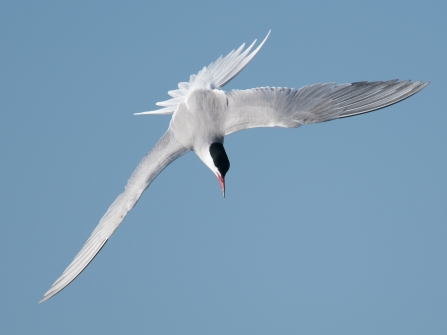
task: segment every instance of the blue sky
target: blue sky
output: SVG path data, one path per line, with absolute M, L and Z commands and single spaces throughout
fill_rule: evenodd
M 342 1 L 265 1 L 128 1 L 5 1 L 0 4 L 0 198 L 2 209 L 0 240 L 1 268 L 0 332 L 6 334 L 398 334 L 445 334 L 447 330 L 446 210 L 447 182 L 447 114 L 445 109 L 447 42 L 446 4 L 442 1 Z M 345 82 L 402 79 L 432 81 L 426 89 L 400 104 L 366 115 L 294 129 L 258 129 L 240 132 L 226 138 L 225 145 L 232 166 L 227 175 L 227 197 L 222 199 L 217 179 L 192 152 L 173 163 L 156 179 L 95 260 L 67 289 L 43 304 L 36 304 L 77 253 L 145 153 L 150 150 L 168 126 L 170 116 L 132 116 L 168 98 L 167 92 L 218 57 L 245 43 L 264 38 L 271 28 L 271 36 L 255 59 L 225 89 L 271 86 L 299 87 L 320 82 Z

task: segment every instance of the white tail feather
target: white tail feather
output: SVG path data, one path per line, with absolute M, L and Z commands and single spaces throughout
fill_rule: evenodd
M 244 51 L 245 43 L 236 50 L 231 51 L 228 55 L 224 57 L 220 56 L 216 61 L 199 71 L 197 75 L 191 75 L 189 82 L 179 82 L 177 90 L 172 90 L 167 93 L 173 98 L 155 104 L 164 108 L 158 110 L 138 113 L 133 114 L 136 115 L 173 114 L 177 109 L 179 104 L 185 101 L 190 93 L 196 89 L 219 89 L 225 85 L 235 77 L 250 62 L 263 46 L 269 36 L 270 30 L 267 35 L 258 47 L 254 51 L 249 53 L 255 44 L 256 40 Z

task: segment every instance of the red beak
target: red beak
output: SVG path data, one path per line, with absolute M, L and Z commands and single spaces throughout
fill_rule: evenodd
M 223 177 L 219 174 L 217 174 L 217 176 L 219 180 L 222 191 L 223 196 L 225 199 L 225 181 L 224 177 Z

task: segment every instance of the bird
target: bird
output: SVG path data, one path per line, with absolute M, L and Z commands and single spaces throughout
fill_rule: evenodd
M 161 109 L 133 114 L 141 115 L 172 114 L 168 129 L 155 145 L 138 165 L 128 181 L 124 190 L 111 205 L 79 252 L 61 275 L 53 284 L 39 303 L 44 302 L 58 293 L 70 284 L 89 264 L 104 246 L 108 240 L 151 183 L 170 163 L 190 151 L 194 152 L 199 158 L 217 177 L 224 197 L 225 197 L 225 177 L 230 167 L 230 162 L 224 147 L 224 137 L 240 130 L 259 127 L 272 127 L 297 128 L 306 124 L 313 124 L 363 114 L 386 107 L 401 101 L 417 93 L 427 86 L 430 82 L 403 80 L 394 80 L 369 82 L 365 81 L 345 84 L 322 83 L 305 86 L 298 89 L 279 87 L 262 87 L 250 89 L 225 91 L 221 89 L 244 69 L 264 45 L 271 31 L 255 49 L 256 40 L 245 49 L 245 43 L 224 57 L 220 56 L 217 60 L 190 77 L 188 82 L 180 82 L 177 89 L 168 92 L 172 99 L 156 103 Z

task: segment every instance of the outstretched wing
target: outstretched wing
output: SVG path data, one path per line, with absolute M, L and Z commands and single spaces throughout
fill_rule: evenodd
M 318 84 L 306 86 L 299 89 L 277 88 L 266 87 L 247 90 L 234 90 L 226 93 L 228 104 L 228 112 L 225 127 L 225 136 L 239 130 L 257 127 L 284 127 L 289 128 L 298 127 L 304 124 L 311 124 L 366 113 L 392 105 L 409 97 L 426 87 L 430 83 L 391 80 L 383 82 L 357 82 L 350 84 L 336 85 L 332 83 Z
M 47 300 L 59 292 L 72 282 L 88 265 L 99 252 L 127 214 L 135 205 L 144 191 L 161 171 L 177 158 L 189 151 L 175 141 L 168 130 L 160 139 L 151 151 L 143 158 L 130 178 L 123 193 L 119 195 L 109 208 L 100 221 L 98 225 L 80 251 L 58 279 L 54 283 L 44 296 L 40 303 Z
M 254 57 L 262 47 L 270 34 L 270 31 L 260 45 L 255 50 L 249 54 L 254 45 L 256 40 L 244 51 L 245 43 L 236 50 L 231 51 L 226 57 L 221 56 L 213 63 L 199 71 L 197 75 L 190 75 L 190 82 L 180 82 L 178 85 L 179 89 L 167 92 L 173 98 L 162 102 L 157 102 L 156 105 L 164 107 L 158 110 L 139 113 L 133 115 L 158 114 L 173 114 L 177 109 L 179 104 L 185 101 L 189 94 L 196 89 L 217 89 L 222 87 L 234 78 Z

